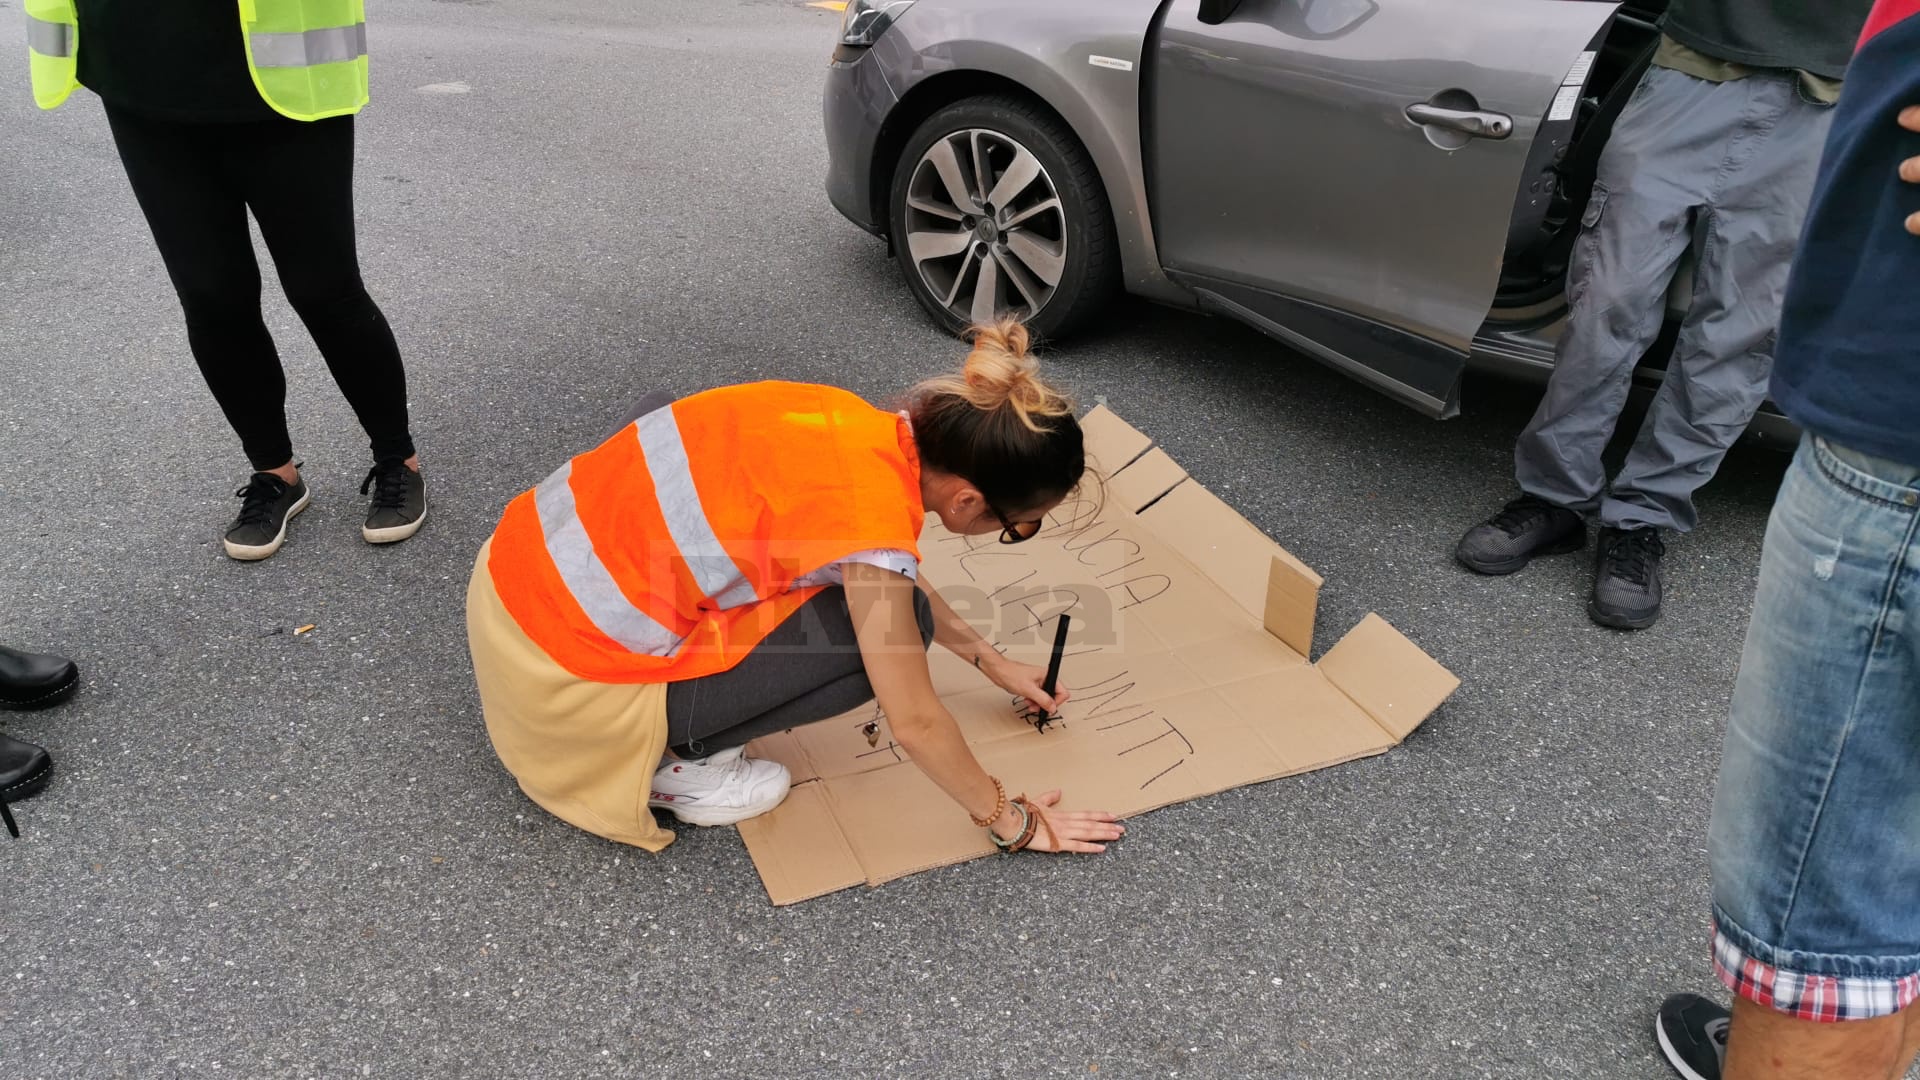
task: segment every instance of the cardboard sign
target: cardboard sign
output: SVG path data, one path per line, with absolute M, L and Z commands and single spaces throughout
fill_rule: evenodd
M 1102 406 L 1082 419 L 1090 459 L 1109 479 L 1104 495 L 1093 491 L 1059 507 L 1036 538 L 1018 545 L 949 533 L 929 514 L 921 570 L 953 608 L 1004 653 L 1044 665 L 1060 613 L 1073 616 L 1059 684 L 1074 696 L 1049 723 L 937 644 L 929 652 L 935 686 L 982 765 L 1013 793 L 1063 789 L 1063 805 L 1131 816 L 1181 801 L 1383 752 L 1400 742 L 1458 687 L 1458 679 L 1376 615 L 1369 615 L 1316 663 L 1309 664 L 1320 577 L 1200 485 L 1147 439 Z M 781 761 L 792 771 L 793 791 L 777 810 L 738 826 L 773 903 L 782 906 L 863 883 L 871 885 L 996 852 L 983 830 L 917 769 L 893 741 L 877 704 L 754 742 L 748 753 Z

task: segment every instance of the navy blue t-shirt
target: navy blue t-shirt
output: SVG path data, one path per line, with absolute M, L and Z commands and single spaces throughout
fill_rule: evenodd
M 1920 104 L 1920 0 L 1879 0 L 1846 77 L 1785 296 L 1771 385 L 1772 400 L 1803 428 L 1857 451 L 1920 466 L 1920 237 L 1905 231 L 1904 220 L 1920 210 L 1920 185 L 1902 181 L 1896 173 L 1903 159 L 1920 155 L 1920 133 L 1908 132 L 1896 122 L 1903 108 Z

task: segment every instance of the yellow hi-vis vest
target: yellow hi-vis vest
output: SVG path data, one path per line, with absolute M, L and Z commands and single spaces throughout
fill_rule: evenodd
M 363 0 L 237 0 L 239 21 L 252 79 L 267 105 L 291 119 L 310 121 L 357 112 L 368 100 L 368 67 Z M 42 109 L 56 109 L 79 85 L 77 77 L 80 28 L 74 0 L 25 0 L 31 80 L 35 100 Z M 199 58 L 183 57 L 181 63 L 197 63 Z

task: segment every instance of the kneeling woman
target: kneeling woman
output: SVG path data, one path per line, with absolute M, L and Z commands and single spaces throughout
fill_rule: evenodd
M 1043 669 L 1007 660 L 957 616 L 917 572 L 919 535 L 928 510 L 951 532 L 1024 541 L 1080 482 L 1085 466 L 1081 432 L 1066 399 L 1038 379 L 1023 327 L 981 328 L 961 372 L 917 386 L 905 415 L 881 411 L 843 390 L 817 385 L 762 383 L 715 389 L 672 403 L 662 395 L 642 403 L 637 419 L 512 502 L 476 564 L 468 595 L 469 639 L 487 726 L 498 755 L 533 801 L 579 828 L 655 851 L 672 841 L 649 811 L 657 806 L 694 825 L 727 825 L 769 811 L 783 801 L 791 781 L 783 765 L 741 755 L 752 738 L 839 715 L 878 697 L 895 743 L 1005 849 L 1098 852 L 1124 831 L 1108 813 L 1059 810 L 1058 791 L 1010 803 L 1003 786 L 983 770 L 933 689 L 925 652 L 930 640 L 956 652 L 1000 688 L 1050 710 L 1067 697 L 1043 692 Z

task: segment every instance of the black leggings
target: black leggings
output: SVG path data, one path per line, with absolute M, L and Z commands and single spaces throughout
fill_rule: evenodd
M 693 758 L 744 745 L 754 738 L 834 717 L 874 700 L 874 691 L 866 673 L 843 589 L 830 586 L 811 599 L 760 643 L 739 665 L 725 672 L 669 684 L 666 697 L 669 745 L 678 756 Z M 923 647 L 932 641 L 934 626 L 931 606 L 924 594 L 916 590 L 913 599 Z
M 311 123 L 283 119 L 238 123 L 182 123 L 155 119 L 109 105 L 105 111 L 123 164 L 184 309 L 190 346 L 199 368 L 256 470 L 274 469 L 291 461 L 293 450 L 285 418 L 285 376 L 260 311 L 261 277 L 246 221 L 250 208 L 272 256 L 287 298 L 309 330 L 335 379 L 369 436 L 375 460 L 405 459 L 415 453 L 408 426 L 404 367 L 390 327 L 363 287 L 356 255 L 352 203 L 353 125 L 350 115 Z
M 843 589 L 831 586 L 818 594 L 777 627 L 739 665 L 725 672 L 669 684 L 666 697 L 669 747 L 680 757 L 695 758 L 743 745 L 761 736 L 828 719 L 873 700 L 875 695 L 865 669 Z M 647 413 L 672 403 L 671 396 L 655 391 L 643 396 L 608 437 Z M 913 600 L 923 648 L 931 644 L 934 631 L 933 611 L 925 595 L 916 589 Z

